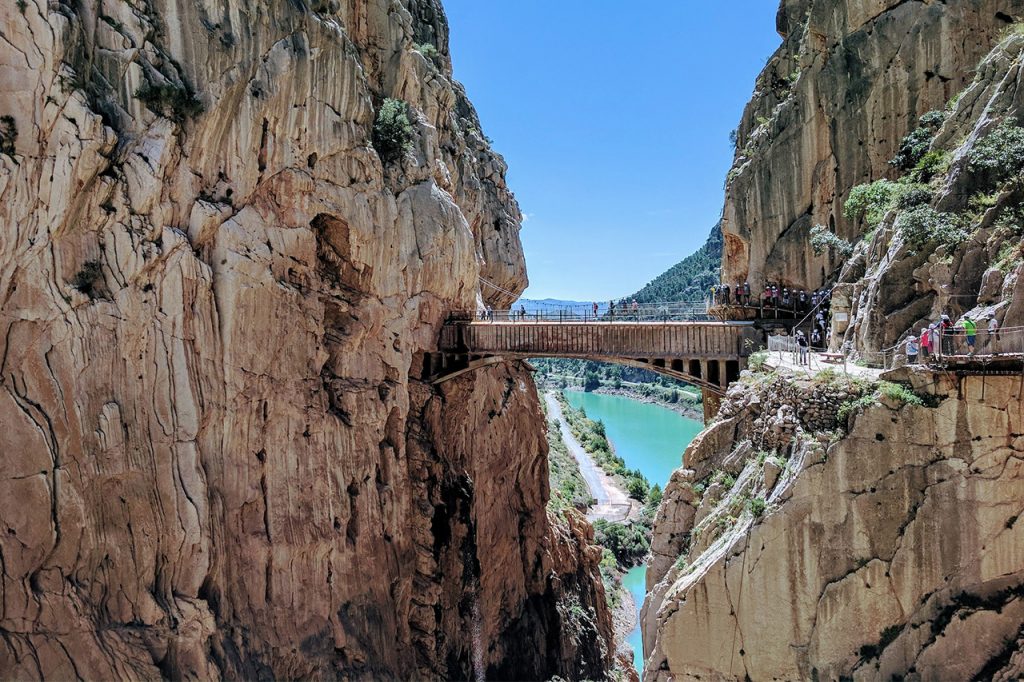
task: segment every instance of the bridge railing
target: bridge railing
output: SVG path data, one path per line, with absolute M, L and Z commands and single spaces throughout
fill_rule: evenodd
M 708 313 L 707 305 L 702 304 L 664 304 L 619 308 L 614 310 L 600 309 L 595 313 L 592 308 L 574 307 L 526 311 L 521 309 L 497 310 L 460 311 L 451 315 L 450 320 L 456 320 L 501 323 L 582 323 L 600 322 L 604 323 L 637 322 L 707 321 L 715 319 Z
M 937 335 L 938 346 L 923 353 L 919 343 L 916 364 L 947 365 L 980 365 L 1009 360 L 1024 360 L 1024 327 L 1009 327 L 992 333 L 985 329 L 978 329 L 974 339 L 973 349 L 969 343 L 967 334 L 961 329 L 952 329 Z M 912 364 L 906 352 L 906 337 L 894 346 L 876 351 L 853 351 L 845 348 L 842 352 L 852 363 L 878 369 L 888 370 Z M 782 335 L 769 337 L 768 352 L 789 353 L 796 359 L 798 348 L 794 337 Z

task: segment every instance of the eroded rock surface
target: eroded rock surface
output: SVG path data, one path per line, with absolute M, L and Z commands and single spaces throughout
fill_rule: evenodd
M 0 677 L 21 679 L 390 677 L 599 677 L 610 659 L 610 623 L 588 530 L 549 521 L 544 425 L 529 374 L 517 366 L 498 366 L 433 389 L 417 379 L 447 311 L 504 304 L 526 285 L 518 208 L 505 184 L 503 159 L 491 151 L 471 105 L 451 75 L 445 15 L 434 0 L 192 4 L 108 2 L 90 6 L 30 1 L 0 6 L 0 111 L 4 149 L 0 151 L 0 353 L 0 632 Z M 375 114 L 387 96 L 408 102 L 413 144 L 401 160 L 384 165 L 370 141 Z
M 724 407 L 733 413 L 718 424 L 732 438 L 695 441 L 684 456 L 687 467 L 700 460 L 721 468 L 738 450 L 750 452 L 740 472 L 704 489 L 679 471 L 668 486 L 655 528 L 654 547 L 682 547 L 675 565 L 662 565 L 651 578 L 656 583 L 644 611 L 648 680 L 687 679 L 1015 679 L 1024 672 L 1019 654 L 1024 623 L 1024 503 L 1019 492 L 1024 488 L 1024 406 L 1019 397 L 1020 379 L 1005 377 L 937 379 L 920 372 L 912 381 L 937 407 L 906 405 L 881 395 L 871 406 L 853 409 L 846 422 L 834 420 L 835 431 L 815 428 L 814 405 L 827 404 L 829 391 L 854 399 L 866 387 L 815 384 L 787 379 L 736 386 Z M 686 512 L 697 503 L 706 514 Z
M 819 224 L 854 242 L 864 231 L 858 221 L 845 219 L 842 208 L 852 186 L 895 173 L 889 165 L 903 137 L 917 126 L 918 116 L 942 107 L 972 80 L 975 67 L 1012 22 L 1024 15 L 1024 3 L 1019 0 L 982 0 L 967 2 L 908 2 L 904 0 L 782 0 L 777 23 L 784 42 L 758 78 L 755 92 L 738 128 L 736 158 L 729 176 L 722 226 L 724 237 L 723 282 L 750 281 L 756 290 L 765 280 L 803 289 L 820 287 L 837 263 L 827 254 L 815 255 L 809 245 L 809 228 Z

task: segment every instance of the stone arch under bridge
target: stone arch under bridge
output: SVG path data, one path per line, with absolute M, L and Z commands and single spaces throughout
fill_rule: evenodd
M 705 419 L 716 413 L 721 397 L 746 366 L 749 355 L 764 345 L 764 334 L 750 322 L 480 322 L 459 320 L 446 323 L 442 329 L 438 352 L 425 354 L 422 379 L 438 384 L 460 375 L 504 360 L 536 358 L 573 358 L 620 364 L 649 370 L 700 387 L 703 392 Z

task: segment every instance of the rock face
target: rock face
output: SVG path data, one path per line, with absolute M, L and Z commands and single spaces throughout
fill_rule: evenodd
M 940 109 L 970 82 L 979 59 L 990 50 L 1005 27 L 1024 14 L 1024 2 L 1017 0 L 973 0 L 969 2 L 908 2 L 904 0 L 782 0 L 777 25 L 784 42 L 760 75 L 737 132 L 737 154 L 729 175 L 722 227 L 724 236 L 723 279 L 729 282 L 749 280 L 756 289 L 766 280 L 803 288 L 819 288 L 837 263 L 826 254 L 815 256 L 808 243 L 810 227 L 821 224 L 852 242 L 864 231 L 858 222 L 844 219 L 842 208 L 852 186 L 894 173 L 889 165 L 903 137 L 917 126 L 918 117 L 931 110 Z
M 693 483 L 697 472 L 678 472 L 668 486 L 655 528 L 655 548 L 679 547 L 679 562 L 652 568 L 655 586 L 645 608 L 646 679 L 851 679 L 864 680 L 1015 679 L 1024 672 L 1019 652 L 1024 645 L 1024 530 L 1020 492 L 1024 485 L 1024 403 L 1019 399 L 1020 377 L 938 379 L 923 373 L 908 378 L 938 406 L 905 405 L 880 393 L 875 403 L 833 423 L 837 430 L 821 430 L 816 410 L 840 396 L 845 403 L 866 389 L 863 385 L 809 384 L 784 378 L 734 387 L 716 426 L 684 454 L 688 468 L 701 462 L 725 473 L 741 458 L 735 477 L 714 476 L 705 490 Z M 765 502 L 761 514 L 751 499 Z
M 354 0 L 283 3 L 105 3 L 87 6 L 29 1 L 0 7 L 0 225 L 0 447 L 4 462 L 0 485 L 0 678 L 200 678 L 599 677 L 609 662 L 611 625 L 587 528 L 548 518 L 546 448 L 536 394 L 528 373 L 515 365 L 497 366 L 434 389 L 417 379 L 447 311 L 505 304 L 526 285 L 517 206 L 505 184 L 503 160 L 490 150 L 471 105 L 451 77 L 446 18 L 435 0 Z M 408 101 L 412 149 L 385 165 L 370 142 L 375 115 L 386 97 Z

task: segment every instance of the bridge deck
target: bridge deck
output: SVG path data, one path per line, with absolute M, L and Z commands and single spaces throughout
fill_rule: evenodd
M 568 322 L 561 323 L 505 322 L 466 322 L 449 324 L 443 328 L 440 350 L 449 352 L 492 353 L 519 356 L 621 357 L 633 359 L 674 358 L 697 359 L 744 359 L 763 342 L 752 324 L 720 322 Z

